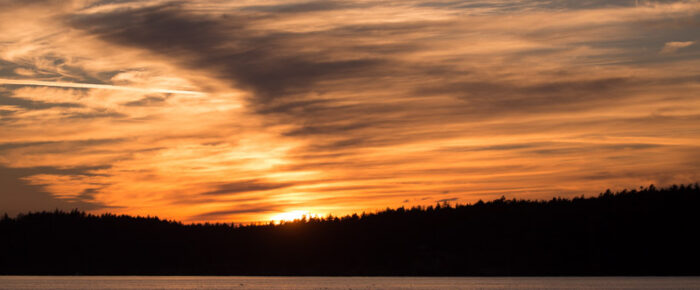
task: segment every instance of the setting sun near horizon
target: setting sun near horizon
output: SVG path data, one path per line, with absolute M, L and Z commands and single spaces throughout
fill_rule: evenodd
M 292 211 L 276 214 L 270 217 L 270 221 L 274 222 L 275 224 L 279 224 L 283 222 L 291 222 L 296 220 L 300 220 L 314 218 L 318 218 L 323 217 L 323 215 L 311 213 L 309 211 L 301 210 Z

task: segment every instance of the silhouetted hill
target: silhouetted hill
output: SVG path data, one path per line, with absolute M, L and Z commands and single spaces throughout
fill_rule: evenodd
M 699 218 L 700 187 L 696 184 L 691 186 L 675 186 L 663 189 L 650 188 L 614 193 L 607 192 L 591 198 L 555 199 L 548 201 L 511 200 L 501 199 L 468 205 L 388 209 L 378 213 L 332 218 L 303 220 L 279 225 L 235 226 L 220 224 L 203 224 L 185 225 L 152 217 L 137 217 L 110 215 L 95 216 L 76 211 L 31 213 L 12 218 L 6 216 L 0 222 L 0 274 L 181 275 L 515 275 L 700 275 L 700 239 L 697 235 Z

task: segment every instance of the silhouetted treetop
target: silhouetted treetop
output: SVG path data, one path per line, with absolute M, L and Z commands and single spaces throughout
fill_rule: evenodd
M 219 223 L 189 224 L 158 218 L 109 214 L 95 215 L 76 210 L 28 213 L 12 217 L 4 215 L 0 221 L 0 274 L 200 275 L 556 275 L 700 275 L 700 240 L 695 233 L 700 221 L 700 186 L 696 184 L 657 188 L 653 186 L 614 193 L 609 190 L 594 197 L 554 198 L 550 200 L 499 199 L 466 205 L 442 203 L 428 206 L 389 208 L 383 211 L 342 216 L 311 217 L 279 224 L 240 225 Z

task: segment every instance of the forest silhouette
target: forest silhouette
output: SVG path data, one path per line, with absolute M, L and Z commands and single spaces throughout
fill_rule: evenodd
M 608 191 L 593 197 L 559 198 L 544 201 L 501 199 L 467 205 L 438 204 L 434 206 L 391 209 L 373 213 L 340 217 L 311 218 L 278 224 L 241 225 L 227 224 L 188 224 L 151 217 L 137 217 L 110 214 L 94 215 L 76 210 L 70 212 L 58 211 L 21 214 L 13 218 L 6 215 L 0 221 L 0 275 L 248 275 L 445 275 L 700 275 L 700 238 L 697 234 L 700 218 L 700 187 L 697 183 L 658 189 L 653 186 L 614 193 Z

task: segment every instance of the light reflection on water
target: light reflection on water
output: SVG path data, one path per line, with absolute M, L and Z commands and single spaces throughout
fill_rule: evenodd
M 700 277 L 246 277 L 242 276 L 224 277 L 158 276 L 0 276 L 0 289 L 700 289 Z

